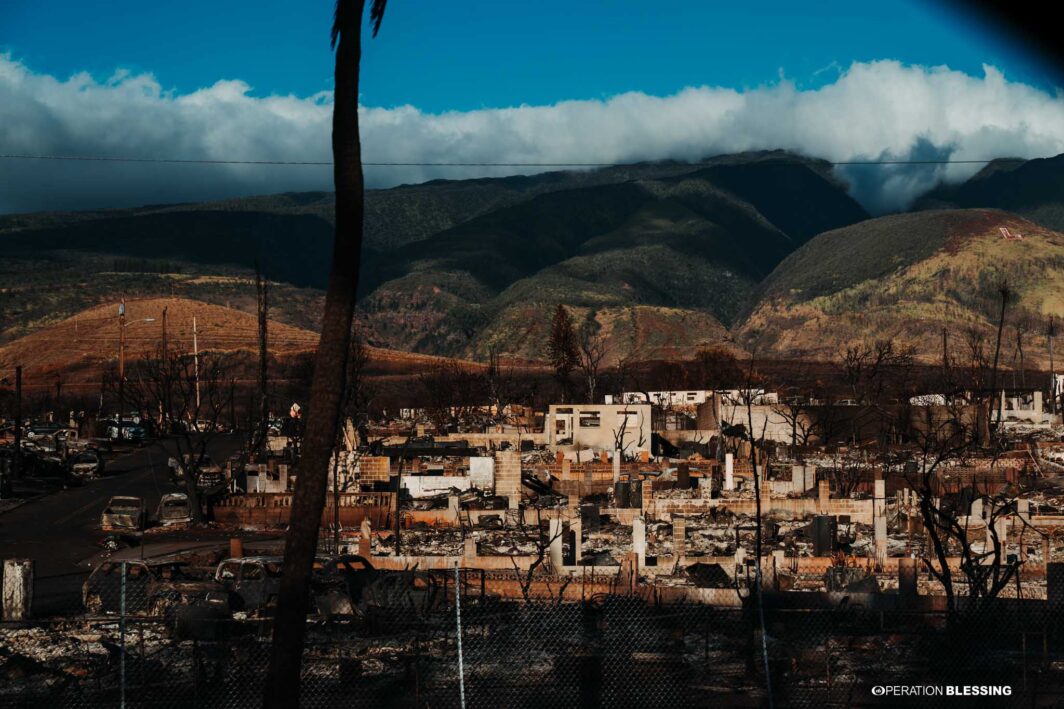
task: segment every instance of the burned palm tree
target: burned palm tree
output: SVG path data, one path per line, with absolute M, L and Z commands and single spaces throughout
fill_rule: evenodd
M 270 667 L 263 700 L 266 707 L 290 707 L 299 705 L 301 661 L 309 596 L 308 582 L 312 569 L 326 493 L 329 459 L 335 442 L 344 392 L 357 287 L 363 230 L 364 192 L 358 117 L 361 28 L 365 0 L 338 0 L 332 32 L 332 45 L 336 51 L 333 132 L 332 136 L 335 192 L 335 238 L 320 341 L 316 355 L 303 446 L 285 548 L 285 560 L 274 626 Z M 370 15 L 374 37 L 379 31 L 387 0 L 373 0 Z

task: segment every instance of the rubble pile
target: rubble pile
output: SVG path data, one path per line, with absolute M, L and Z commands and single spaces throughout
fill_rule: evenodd
M 119 628 L 116 622 L 102 624 L 68 623 L 27 628 L 8 628 L 0 630 L 0 704 L 4 704 L 3 697 L 46 691 L 52 687 L 73 681 L 94 680 L 94 685 L 116 672 L 119 649 Z M 166 664 L 168 651 L 177 651 L 168 634 L 160 625 L 138 622 L 135 629 L 127 630 L 127 642 L 133 642 L 156 662 Z
M 426 525 L 417 525 L 409 529 L 402 530 L 400 542 L 402 553 L 410 555 L 440 556 L 461 555 L 463 548 L 464 534 L 462 529 L 457 527 L 434 527 Z M 371 548 L 373 554 L 382 555 L 393 554 L 395 547 L 394 533 L 374 535 Z

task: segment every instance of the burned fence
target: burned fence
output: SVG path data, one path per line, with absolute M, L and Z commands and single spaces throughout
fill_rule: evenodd
M 990 609 L 949 622 L 944 614 L 840 606 L 829 610 L 765 610 L 765 646 L 756 609 L 651 604 L 634 597 L 596 596 L 582 602 L 508 601 L 478 593 L 478 575 L 461 575 L 458 594 L 440 578 L 418 594 L 401 585 L 354 618 L 309 621 L 303 671 L 302 706 L 445 707 L 466 707 L 649 706 L 766 706 L 770 700 L 776 706 L 880 706 L 873 685 L 1002 685 L 1012 692 L 995 704 L 1031 704 L 1058 701 L 1064 681 L 1064 617 L 1041 606 Z M 141 613 L 101 614 L 82 619 L 4 629 L 0 634 L 0 706 L 172 707 L 259 707 L 269 655 L 269 620 L 198 619 L 173 622 Z M 767 648 L 770 677 L 766 677 L 761 648 Z

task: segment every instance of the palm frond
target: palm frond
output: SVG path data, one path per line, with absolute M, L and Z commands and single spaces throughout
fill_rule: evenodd
M 387 2 L 387 0 L 373 0 L 370 15 L 370 21 L 373 27 L 372 36 L 376 37 L 383 19 Z
M 345 31 L 356 30 L 360 18 L 355 16 L 359 11 L 362 4 L 352 0 L 337 0 L 331 32 L 331 47 L 335 49 L 339 36 Z M 372 27 L 372 36 L 376 37 L 378 33 L 384 16 L 387 0 L 373 0 L 370 12 L 370 20 Z

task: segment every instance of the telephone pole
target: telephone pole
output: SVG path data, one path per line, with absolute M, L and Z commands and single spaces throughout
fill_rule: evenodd
M 167 320 L 167 307 L 164 307 L 162 311 L 162 349 L 165 354 L 168 350 L 168 343 Z
M 124 392 L 125 372 L 125 304 L 124 299 L 120 302 L 119 309 L 119 319 L 118 323 L 119 327 L 119 380 L 118 384 L 119 388 L 119 409 L 117 418 L 119 430 L 119 435 L 121 438 L 121 423 L 123 419 L 125 404 Z
M 197 330 L 196 317 L 193 315 L 193 338 L 194 360 L 194 370 L 195 392 L 196 412 L 198 416 L 200 406 L 200 383 L 199 370 L 198 347 L 198 334 Z
M 22 366 L 20 365 L 15 367 L 15 409 L 14 454 L 12 470 L 12 477 L 17 480 L 21 478 L 21 465 L 22 417 Z
M 1056 332 L 1056 326 L 1054 317 L 1050 314 L 1046 332 L 1047 337 L 1051 379 L 1050 386 L 1050 393 L 1051 413 L 1055 416 L 1057 412 L 1057 398 L 1060 393 L 1058 389 L 1055 368 L 1053 344 Z
M 256 436 L 259 448 L 256 452 L 262 455 L 264 461 L 267 454 L 267 438 L 269 411 L 268 380 L 268 283 L 262 275 L 256 260 L 256 283 L 259 355 L 259 424 Z

